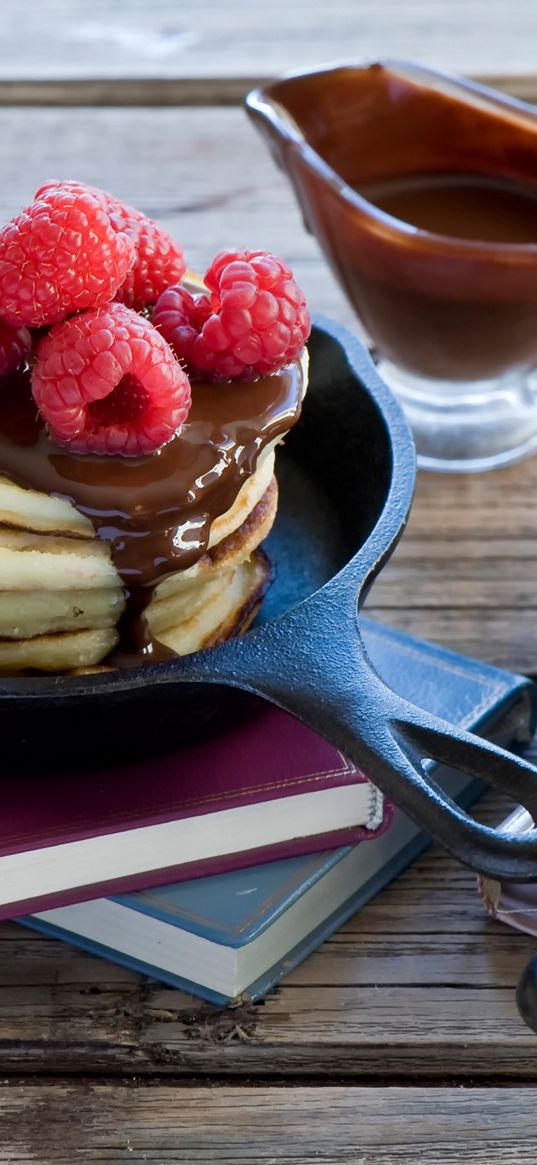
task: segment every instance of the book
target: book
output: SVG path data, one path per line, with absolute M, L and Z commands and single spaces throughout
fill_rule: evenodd
M 190 744 L 172 754 L 138 761 L 106 771 L 30 775 L 11 781 L 5 773 L 0 798 L 2 830 L 0 840 L 0 919 L 42 908 L 160 884 L 356 842 L 375 836 L 388 822 L 390 813 L 380 792 L 339 751 L 293 717 L 269 705 L 260 705 L 216 735 Z
M 254 999 L 263 994 L 369 900 L 427 847 L 430 839 L 397 809 L 389 829 L 366 844 L 357 844 L 280 861 L 131 894 L 108 897 L 38 913 L 20 920 L 23 924 L 69 942 L 222 1005 L 245 994 Z M 530 681 L 363 620 L 364 639 L 376 668 L 397 691 L 439 715 L 519 752 L 531 738 L 536 718 L 535 686 Z M 467 808 L 481 791 L 482 784 L 444 766 L 435 765 L 435 777 L 458 803 Z
M 481 876 L 478 879 L 478 888 L 482 902 L 490 915 L 495 919 L 526 933 L 537 936 L 537 883 L 511 883 Z M 501 824 L 500 828 L 507 833 L 516 836 L 524 833 L 533 828 L 533 819 L 525 808 L 517 807 Z

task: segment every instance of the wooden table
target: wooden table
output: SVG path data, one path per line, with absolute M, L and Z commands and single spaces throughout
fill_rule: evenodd
M 487 920 L 477 900 L 473 876 L 433 849 L 260 1003 L 218 1012 L 199 1001 L 10 924 L 0 927 L 0 1162 L 241 1162 L 353 1162 L 368 1165 L 463 1162 L 509 1165 L 537 1161 L 535 1102 L 537 1042 L 517 1017 L 513 989 L 533 943 Z M 537 7 L 532 0 L 377 0 L 376 4 L 355 3 L 197 3 L 188 13 L 170 0 L 81 3 L 73 0 L 19 0 L 3 18 L 0 61 L 1 219 L 29 200 L 37 184 L 47 176 L 74 176 L 107 187 L 156 216 L 184 242 L 191 265 L 201 269 L 218 249 L 234 243 L 272 248 L 289 258 L 314 307 L 353 326 L 353 316 L 302 225 L 292 196 L 237 104 L 251 79 L 324 59 L 400 54 L 488 77 L 528 97 L 537 96 L 534 77 Z M 537 670 L 537 463 L 536 459 L 495 474 L 472 477 L 421 476 L 410 526 L 396 555 L 371 592 L 369 613 L 387 622 L 516 670 Z M 496 821 L 503 808 L 491 799 L 478 812 L 483 820 Z

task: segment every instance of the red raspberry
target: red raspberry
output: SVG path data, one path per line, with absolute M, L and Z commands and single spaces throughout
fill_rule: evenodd
M 227 251 L 218 255 L 206 272 L 205 281 L 211 297 L 193 297 L 182 288 L 170 288 L 161 295 L 154 309 L 152 320 L 173 347 L 179 359 L 184 360 L 192 375 L 208 375 L 213 379 L 246 379 L 275 372 L 298 356 L 308 339 L 311 323 L 304 297 L 288 268 L 281 259 L 262 251 Z
M 25 210 L 0 230 L 0 316 L 15 326 L 22 324 L 34 326 L 59 322 L 68 315 L 85 308 L 102 306 L 112 299 L 125 278 L 134 258 L 133 243 L 127 235 L 117 233 L 112 225 L 102 196 L 87 188 L 72 189 L 56 187 L 45 191 Z
M 189 368 L 194 376 L 196 372 L 192 355 L 193 344 L 197 339 L 204 324 L 212 314 L 210 299 L 204 294 L 194 297 L 182 286 L 176 285 L 168 288 L 160 296 L 152 314 L 152 322 L 162 334 L 178 356 Z
M 75 190 L 90 189 L 103 198 L 113 227 L 117 232 L 126 234 L 134 244 L 134 263 L 114 298 L 135 309 L 153 304 L 163 290 L 181 279 L 187 270 L 182 247 L 154 221 L 141 212 L 102 190 L 93 187 L 85 188 L 80 183 L 51 181 L 43 185 L 38 191 L 36 197 L 40 196 L 43 191 L 58 188 Z
M 0 319 L 0 379 L 15 372 L 23 366 L 29 356 L 32 345 L 32 339 L 31 334 L 27 328 L 23 327 L 15 329 Z
M 173 437 L 186 419 L 191 401 L 189 380 L 164 339 L 149 321 L 121 304 L 113 303 L 104 309 L 83 313 L 55 326 L 40 342 L 32 375 L 32 392 L 37 405 L 47 424 L 52 439 L 76 452 L 136 456 L 155 452 Z
M 110 214 L 111 220 L 116 229 L 125 231 L 132 239 L 135 250 L 135 262 L 117 293 L 115 298 L 131 307 L 138 308 L 154 304 L 163 290 L 182 278 L 186 269 L 186 265 L 182 247 L 154 221 L 135 209 L 118 202 L 115 210 L 110 206 Z

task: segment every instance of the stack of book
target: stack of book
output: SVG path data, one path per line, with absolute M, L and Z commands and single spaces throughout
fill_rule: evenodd
M 239 725 L 169 756 L 111 771 L 4 783 L 0 856 L 0 914 L 221 1004 L 247 994 L 254 998 L 267 991 L 425 848 L 429 841 L 408 819 L 385 803 L 380 792 L 335 749 L 286 713 L 266 705 Z M 415 640 L 364 620 L 364 638 L 374 665 L 389 686 L 427 710 L 515 749 L 529 740 L 536 720 L 534 690 L 530 681 Z M 458 803 L 468 805 L 479 793 L 478 783 L 461 774 L 436 765 L 435 776 Z

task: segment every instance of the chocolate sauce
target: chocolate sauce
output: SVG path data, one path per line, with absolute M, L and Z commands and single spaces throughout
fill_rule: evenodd
M 390 215 L 419 229 L 455 238 L 502 243 L 537 243 L 537 186 L 482 174 L 448 173 L 434 173 L 398 175 L 361 186 L 358 191 L 370 202 Z
M 244 482 L 254 473 L 260 451 L 293 426 L 300 414 L 304 377 L 298 363 L 256 381 L 219 384 L 195 383 L 192 387 L 192 407 L 182 431 L 167 446 L 151 456 L 136 458 L 74 454 L 54 444 L 49 438 L 31 396 L 29 375 L 24 374 L 0 385 L 0 472 L 19 485 L 68 500 L 90 519 L 98 537 L 110 543 L 112 559 L 125 588 L 128 607 L 120 628 L 120 651 L 145 656 L 151 663 L 173 655 L 163 645 L 147 642 L 143 613 L 156 583 L 169 574 L 191 567 L 207 550 L 212 522 L 231 508 Z

